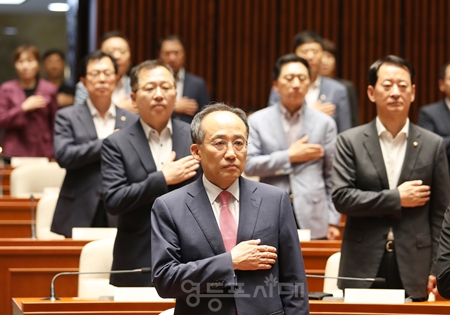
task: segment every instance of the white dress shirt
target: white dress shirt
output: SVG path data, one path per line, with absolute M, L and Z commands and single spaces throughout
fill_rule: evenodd
M 115 129 L 116 119 L 116 108 L 112 103 L 105 115 L 105 118 L 102 118 L 100 114 L 93 104 L 89 97 L 86 101 L 90 112 L 92 116 L 98 139 L 103 139 L 107 137 L 113 133 Z
M 409 130 L 409 118 L 403 127 L 394 139 L 393 135 L 388 131 L 386 129 L 379 119 L 380 118 L 376 117 L 376 126 L 379 138 L 381 149 L 386 170 L 389 183 L 389 188 L 392 189 L 396 188 L 398 186 L 398 182 L 401 172 L 406 153 L 407 141 Z
M 141 117 L 140 122 L 148 140 L 150 149 L 157 169 L 157 171 L 161 171 L 163 166 L 164 162 L 168 160 L 172 151 L 172 123 L 170 118 L 165 128 L 161 132 L 160 134 L 154 129 L 145 123 Z
M 321 76 L 319 75 L 314 82 L 311 83 L 305 96 L 305 99 L 307 106 L 313 106 L 315 103 L 319 98 L 320 90 Z
M 114 104 L 118 105 L 122 99 L 130 99 L 130 95 L 127 95 L 126 88 L 126 84 L 129 84 L 129 80 L 127 76 L 123 75 L 119 81 L 118 81 L 111 98 L 112 98 L 113 105 Z
M 180 68 L 176 76 L 176 83 L 177 95 L 176 99 L 178 100 L 182 98 L 183 96 L 184 85 L 185 77 L 185 70 L 184 68 Z
M 212 183 L 203 175 L 202 179 L 207 195 L 212 207 L 217 223 L 220 229 L 220 213 L 222 205 L 219 195 L 223 190 L 217 186 Z M 239 191 L 240 193 L 239 184 L 239 178 L 233 182 L 233 184 L 226 190 L 231 193 L 231 195 L 228 202 L 228 206 L 230 211 L 234 217 L 236 221 L 237 226 L 239 226 Z

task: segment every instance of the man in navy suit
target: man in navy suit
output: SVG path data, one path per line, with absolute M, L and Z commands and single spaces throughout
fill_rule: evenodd
M 245 167 L 249 129 L 245 113 L 241 110 L 222 104 L 216 104 L 205 108 L 194 117 L 191 127 L 191 153 L 201 164 L 204 175 L 193 183 L 156 199 L 152 209 L 152 270 L 154 286 L 162 297 L 176 298 L 175 314 L 223 314 L 227 315 L 280 314 L 309 314 L 306 282 L 303 261 L 291 205 L 287 193 L 275 187 L 245 179 L 240 176 Z
M 188 123 L 191 123 L 193 117 L 201 108 L 209 103 L 209 96 L 204 79 L 190 73 L 185 70 L 185 46 L 181 38 L 176 35 L 170 35 L 160 40 L 160 59 L 165 63 L 171 66 L 175 74 L 177 85 L 177 99 L 174 111 L 173 118 L 179 119 Z
M 89 93 L 89 98 L 82 104 L 61 109 L 57 112 L 54 135 L 54 154 L 59 165 L 67 170 L 57 203 L 51 228 L 53 232 L 71 237 L 73 227 L 94 227 L 117 226 L 117 220 L 115 216 L 107 215 L 101 199 L 101 169 L 100 164 L 102 143 L 104 139 L 115 131 L 133 123 L 137 120 L 137 116 L 114 105 L 111 98 L 116 85 L 117 64 L 113 57 L 101 51 L 95 51 L 87 56 L 83 61 L 81 71 L 81 80 Z
M 118 216 L 118 229 L 113 252 L 113 270 L 134 269 L 150 266 L 150 212 L 154 199 L 193 180 L 199 166 L 197 161 L 190 154 L 189 124 L 171 118 L 177 93 L 173 73 L 170 68 L 162 62 L 154 60 L 143 62 L 131 70 L 132 105 L 140 112 L 140 120 L 110 137 L 104 141 L 102 155 L 102 183 L 106 208 L 109 213 Z M 151 286 L 151 274 L 112 274 L 109 282 L 116 286 Z
M 450 166 L 450 66 L 450 60 L 442 68 L 440 72 L 439 83 L 439 90 L 445 94 L 445 98 L 435 103 L 426 106 L 419 109 L 419 116 L 418 125 L 435 133 L 443 137 L 446 148 L 447 160 Z
M 350 106 L 347 89 L 343 84 L 333 79 L 321 76 L 320 72 L 324 46 L 322 37 L 313 31 L 304 31 L 294 36 L 294 53 L 308 61 L 311 74 L 311 83 L 305 98 L 306 103 L 308 106 L 327 114 L 335 119 L 338 133 L 339 133 L 352 127 L 352 120 Z M 270 106 L 278 102 L 280 98 L 278 93 L 272 88 L 268 105 Z

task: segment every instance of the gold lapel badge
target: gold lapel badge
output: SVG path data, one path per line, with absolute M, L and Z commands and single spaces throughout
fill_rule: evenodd
M 416 141 L 414 141 L 413 144 L 414 147 L 417 147 L 418 146 L 418 142 Z
M 126 116 L 121 116 L 121 121 L 126 121 Z
M 321 100 L 324 101 L 326 100 L 326 95 L 324 94 L 323 93 L 320 97 Z

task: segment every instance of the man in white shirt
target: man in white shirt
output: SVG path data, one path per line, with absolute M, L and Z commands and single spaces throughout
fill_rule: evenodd
M 150 212 L 154 199 L 195 179 L 199 166 L 190 153 L 189 124 L 171 118 L 174 109 L 177 92 L 174 76 L 171 68 L 160 61 L 153 60 L 143 62 L 131 70 L 132 103 L 140 115 L 140 119 L 135 123 L 106 139 L 103 144 L 102 161 L 102 181 L 106 210 L 113 215 L 118 215 L 118 229 L 114 249 L 112 270 L 120 270 L 150 267 Z M 116 286 L 151 286 L 151 274 L 117 274 L 110 277 L 110 283 Z
M 175 74 L 177 86 L 177 97 L 173 117 L 189 123 L 191 122 L 193 117 L 201 108 L 209 103 L 209 96 L 204 79 L 186 71 L 185 68 L 185 44 L 179 36 L 175 35 L 170 35 L 160 40 L 159 44 L 160 48 L 160 59 L 171 67 Z
M 113 57 L 101 51 L 95 51 L 87 56 L 83 61 L 82 66 L 81 80 L 89 93 L 89 97 L 82 105 L 66 107 L 58 111 L 55 123 L 54 146 L 54 155 L 59 165 L 67 170 L 56 207 L 51 229 L 55 232 L 71 238 L 73 227 L 101 227 L 117 225 L 117 218 L 106 214 L 101 197 L 101 177 L 100 168 L 101 148 L 103 140 L 115 131 L 133 123 L 138 119 L 136 115 L 115 106 L 112 102 L 111 97 L 115 87 L 117 71 L 117 66 Z
M 342 243 L 339 276 L 348 277 L 378 277 L 386 279 L 386 283 L 381 285 L 368 282 L 341 280 L 337 283 L 341 289 L 352 287 L 371 287 L 397 289 L 405 289 L 406 295 L 415 301 L 425 300 L 429 292 L 437 293 L 435 264 L 440 232 L 445 210 L 450 201 L 449 194 L 450 187 L 444 142 L 440 137 L 411 123 L 408 118 L 409 108 L 415 97 L 414 70 L 411 64 L 402 58 L 390 55 L 378 60 L 369 68 L 368 75 L 369 85 L 367 91 L 369 99 L 376 104 L 377 116 L 372 122 L 346 131 L 338 136 L 332 173 L 333 191 L 332 196 L 336 209 L 347 216 Z

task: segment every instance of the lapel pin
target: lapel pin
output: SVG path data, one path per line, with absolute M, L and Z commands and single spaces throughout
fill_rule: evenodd
M 126 121 L 126 116 L 121 116 L 121 121 Z
M 326 98 L 326 95 L 324 94 L 323 93 L 320 97 L 320 98 L 323 102 Z
M 414 141 L 413 144 L 414 147 L 417 147 L 418 146 L 418 142 L 416 141 Z

